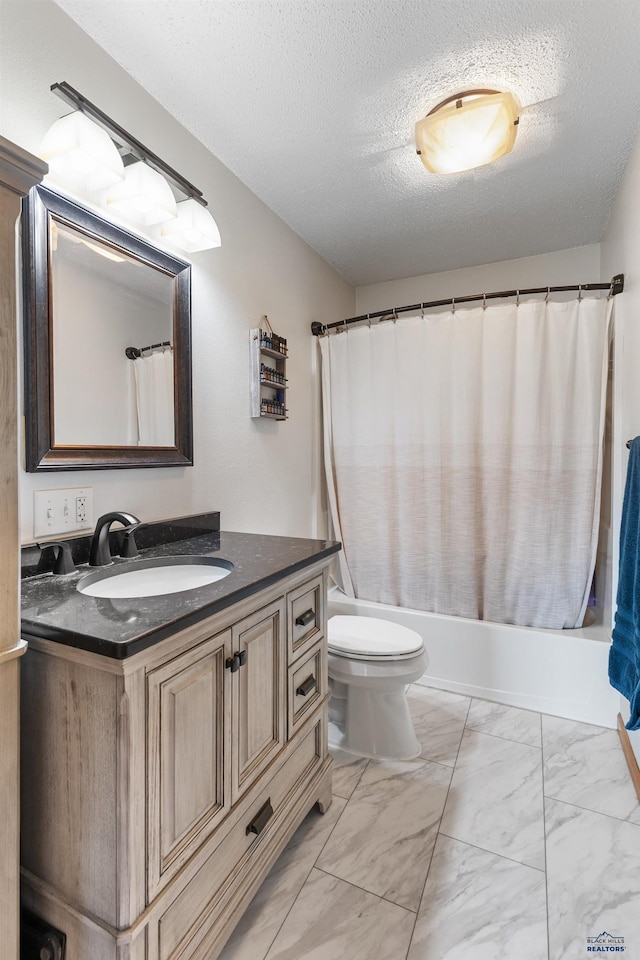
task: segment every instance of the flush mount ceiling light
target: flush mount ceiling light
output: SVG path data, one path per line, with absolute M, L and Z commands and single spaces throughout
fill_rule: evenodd
M 448 98 L 437 106 L 423 119 L 416 123 L 415 132 L 417 151 L 426 168 L 433 173 L 442 174 L 461 172 L 490 163 L 511 151 L 515 143 L 519 118 L 519 106 L 512 93 L 481 89 L 467 91 Z
M 220 233 L 214 219 L 208 211 L 193 199 L 189 198 L 177 204 L 177 217 L 162 224 L 160 231 L 161 237 L 166 237 L 186 252 L 194 252 L 217 247 L 221 245 Z
M 105 204 L 133 221 L 147 226 L 161 223 L 177 216 L 177 207 L 175 198 L 169 185 L 165 178 L 142 161 L 138 161 L 126 167 L 123 180 L 111 186 L 107 193 Z
M 109 135 L 81 112 L 77 111 L 58 119 L 49 129 L 42 142 L 40 156 L 49 166 L 51 179 L 64 185 L 75 184 L 81 192 L 94 192 L 123 180 L 125 173 L 122 159 Z

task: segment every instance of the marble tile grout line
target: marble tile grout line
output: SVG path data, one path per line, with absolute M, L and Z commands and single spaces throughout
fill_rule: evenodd
M 465 716 L 453 766 L 449 768 L 451 771 L 451 775 L 442 807 L 435 838 L 432 849 L 428 867 L 417 908 L 413 927 L 404 960 L 408 958 L 412 945 L 418 918 L 420 913 L 421 907 L 432 864 L 435 851 L 440 834 L 440 827 L 449 796 L 453 779 L 468 718 L 472 700 L 472 698 L 468 697 L 467 711 Z
M 541 874 L 547 874 L 544 869 L 503 854 L 471 842 L 467 840 L 461 840 L 442 831 L 438 831 L 438 835 L 455 842 L 483 852 L 498 859 L 504 860 L 529 869 L 534 870 Z
M 593 813 L 621 823 L 625 823 L 637 827 L 640 831 L 640 824 L 636 823 L 632 820 L 617 816 L 614 814 L 608 813 L 588 807 L 571 800 L 567 800 L 561 797 L 555 796 L 551 794 L 544 794 L 544 799 L 547 799 L 570 806 L 574 807 L 588 813 Z
M 372 759 L 368 758 L 367 763 L 363 766 L 359 777 L 353 788 L 349 797 L 345 797 L 338 793 L 335 793 L 332 788 L 332 795 L 338 797 L 347 801 L 347 803 L 350 801 L 353 794 L 359 785 L 362 778 L 370 763 Z M 346 767 L 348 764 L 345 764 Z
M 640 832 L 640 824 L 637 824 L 632 821 L 621 818 L 611 814 L 589 808 L 568 800 L 550 796 L 544 798 L 568 807 L 601 817 L 614 822 L 628 825 L 636 829 Z
M 373 892 L 351 881 L 338 876 L 323 868 L 318 866 L 316 862 L 312 868 L 330 878 L 346 884 L 359 890 L 371 897 L 388 903 L 393 906 L 398 908 L 417 917 L 417 912 L 406 906 L 398 903 L 382 895 L 373 893 Z
M 544 740 L 542 726 L 542 714 L 539 715 L 541 742 L 541 764 L 542 786 L 542 800 L 543 820 L 544 838 L 545 892 L 546 919 L 547 937 L 547 954 L 548 960 L 551 960 L 551 941 L 549 915 L 549 882 L 547 864 L 547 834 L 546 811 L 545 782 L 545 767 Z
M 499 734 L 492 733 L 472 727 L 465 726 L 465 731 L 467 730 L 473 733 L 479 733 L 485 736 L 488 736 L 508 742 L 513 743 L 521 743 L 522 745 L 531 747 L 540 750 L 541 748 L 534 744 L 531 744 L 521 740 L 517 740 L 511 737 L 506 737 Z
M 349 800 L 346 800 L 344 807 L 328 834 L 325 842 L 322 846 L 316 858 L 312 863 L 295 897 L 291 903 L 267 948 L 264 952 L 260 960 L 265 960 L 272 948 L 285 923 L 298 900 L 314 869 L 316 869 L 316 863 L 323 851 L 332 834 L 348 806 Z M 341 797 L 340 799 L 346 799 Z
M 485 697 L 481 697 L 476 694 L 457 694 L 455 695 L 466 697 L 471 701 L 476 701 L 499 706 L 503 706 L 514 709 L 533 714 L 538 714 L 538 716 L 542 716 L 541 712 L 527 707 L 517 706 L 513 704 L 503 702 L 489 699 Z M 428 687 L 425 689 L 444 689 L 442 688 L 432 688 Z M 444 691 L 447 692 L 455 692 L 453 691 Z

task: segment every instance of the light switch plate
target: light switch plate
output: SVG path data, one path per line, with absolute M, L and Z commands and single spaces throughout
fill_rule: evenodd
M 76 531 L 93 529 L 93 508 L 92 499 L 93 489 L 89 487 L 34 491 L 34 535 L 36 539 L 58 535 L 63 535 Z

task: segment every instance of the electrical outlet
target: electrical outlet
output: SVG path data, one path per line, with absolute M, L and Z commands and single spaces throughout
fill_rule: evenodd
M 34 491 L 34 535 L 35 539 L 70 533 L 80 530 L 92 529 L 93 524 L 92 487 L 81 488 Z

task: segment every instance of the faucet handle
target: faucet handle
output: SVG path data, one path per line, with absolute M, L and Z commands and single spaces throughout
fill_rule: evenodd
M 124 536 L 122 546 L 120 553 L 120 557 L 130 559 L 138 556 L 138 549 L 134 538 L 135 531 L 143 527 L 147 526 L 147 524 L 139 521 L 126 526 L 124 530 Z
M 53 575 L 64 575 L 75 571 L 75 565 L 72 556 L 70 545 L 63 541 L 47 541 L 37 544 L 41 551 L 51 548 L 55 551 L 54 558 Z

